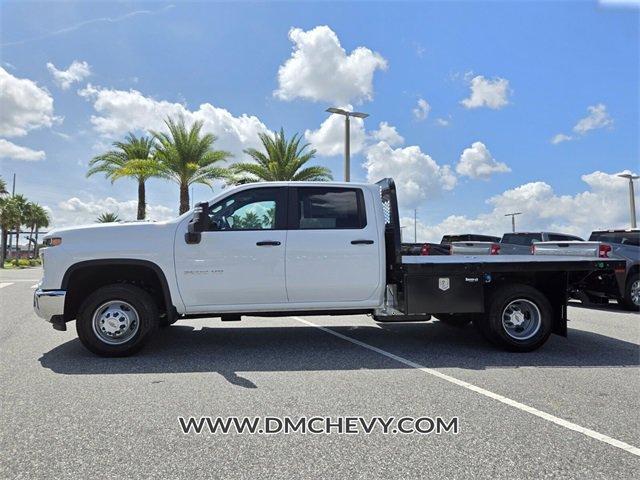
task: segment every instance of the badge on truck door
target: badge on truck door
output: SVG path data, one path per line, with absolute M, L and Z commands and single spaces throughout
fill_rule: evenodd
M 438 283 L 439 290 L 446 291 L 450 288 L 450 279 L 448 278 L 439 278 Z

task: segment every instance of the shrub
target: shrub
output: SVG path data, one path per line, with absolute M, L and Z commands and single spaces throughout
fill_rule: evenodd
M 26 267 L 30 266 L 30 260 L 28 259 L 20 258 L 22 259 L 18 259 L 17 266 L 22 267 Z

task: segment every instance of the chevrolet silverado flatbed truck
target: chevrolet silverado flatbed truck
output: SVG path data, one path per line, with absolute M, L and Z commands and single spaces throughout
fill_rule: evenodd
M 213 201 L 198 203 L 194 209 L 171 221 L 93 225 L 52 231 L 46 237 L 42 251 L 44 275 L 34 294 L 34 311 L 58 330 L 66 330 L 66 323 L 75 319 L 78 336 L 85 347 L 101 356 L 126 356 L 138 351 L 158 328 L 186 318 L 219 317 L 224 321 L 240 320 L 242 315 L 261 316 L 370 314 L 376 322 L 427 321 L 433 315 L 446 324 L 463 325 L 472 321 L 487 340 L 512 351 L 530 351 L 543 345 L 552 332 L 567 336 L 566 296 L 572 285 L 595 271 L 624 272 L 624 261 L 524 255 L 500 256 L 402 256 L 396 190 L 392 178 L 374 184 L 309 182 L 279 182 L 247 184 L 222 191 Z

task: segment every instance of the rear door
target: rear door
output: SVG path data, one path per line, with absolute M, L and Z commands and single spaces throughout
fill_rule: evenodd
M 286 256 L 286 283 L 289 302 L 310 304 L 348 302 L 363 302 L 377 294 L 380 280 L 380 247 L 371 191 L 355 187 L 305 187 L 289 188 L 289 227 Z M 365 202 L 365 195 L 370 196 L 369 200 Z

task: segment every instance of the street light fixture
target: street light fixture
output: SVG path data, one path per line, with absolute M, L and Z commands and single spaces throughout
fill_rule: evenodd
M 636 217 L 635 203 L 635 199 L 634 186 L 633 181 L 640 178 L 640 176 L 636 175 L 628 174 L 619 174 L 616 176 L 628 179 L 629 183 L 629 194 L 630 210 L 631 224 L 631 228 L 637 228 Z
M 345 148 L 344 171 L 344 176 L 345 182 L 350 182 L 350 117 L 355 117 L 364 119 L 370 115 L 360 112 L 352 112 L 339 108 L 331 107 L 326 110 L 326 112 L 334 114 L 345 115 Z
M 506 216 L 511 216 L 512 224 L 512 232 L 514 232 L 514 234 L 516 230 L 515 227 L 515 216 L 518 215 L 522 214 L 522 212 L 513 212 L 515 213 L 510 213 L 503 215 Z

